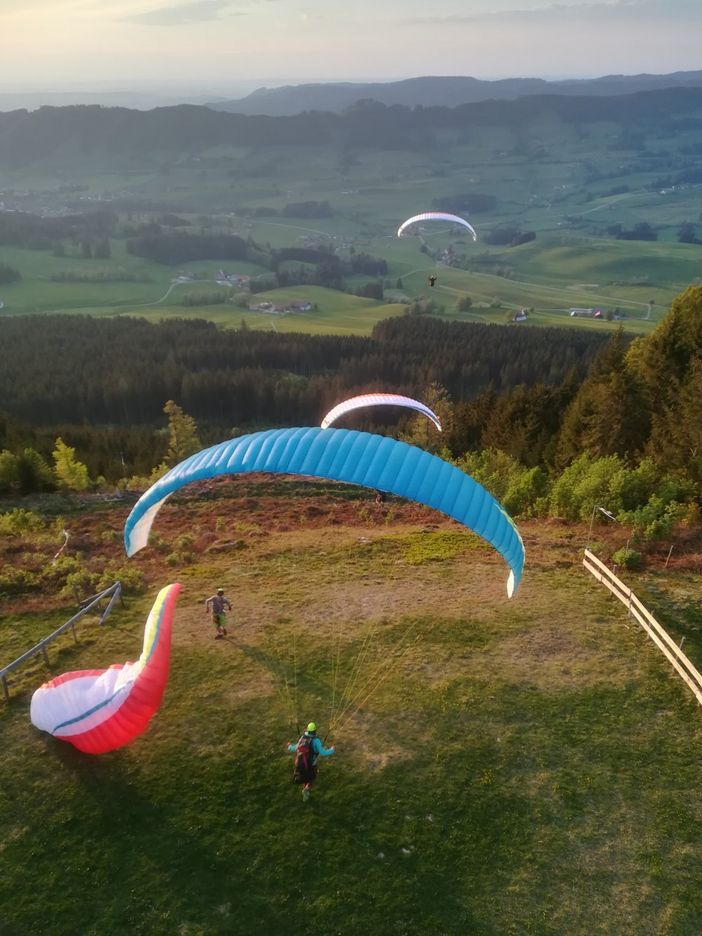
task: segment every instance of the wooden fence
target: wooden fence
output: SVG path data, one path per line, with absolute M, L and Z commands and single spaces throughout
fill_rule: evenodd
M 596 579 L 604 584 L 627 608 L 630 616 L 637 620 L 653 642 L 669 661 L 673 667 L 697 698 L 698 702 L 702 705 L 702 676 L 686 655 L 665 630 L 645 607 L 630 588 L 620 581 L 614 573 L 591 552 L 586 548 L 582 564 Z
M 106 607 L 101 613 L 99 622 L 101 626 L 112 610 L 117 600 L 121 598 L 122 587 L 120 582 L 116 582 L 107 589 L 85 601 L 80 611 L 57 629 L 11 663 L 0 670 L 0 681 L 5 699 L 9 703 L 9 688 L 7 675 L 37 655 L 41 654 L 47 667 L 50 665 L 46 647 L 71 627 L 75 642 L 78 643 L 75 628 L 77 621 L 106 599 L 109 599 Z

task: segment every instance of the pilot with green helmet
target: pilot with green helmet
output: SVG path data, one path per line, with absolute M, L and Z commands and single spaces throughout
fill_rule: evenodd
M 317 761 L 320 756 L 329 756 L 335 753 L 335 747 L 325 748 L 317 734 L 317 727 L 315 722 L 310 722 L 298 742 L 288 744 L 288 750 L 295 754 L 293 782 L 302 785 L 302 797 L 305 802 L 309 799 L 312 785 L 316 779 L 318 770 Z

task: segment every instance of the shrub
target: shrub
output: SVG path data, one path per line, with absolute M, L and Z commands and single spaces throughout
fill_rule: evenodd
M 50 467 L 43 457 L 35 449 L 25 448 L 17 458 L 18 485 L 20 493 L 25 494 L 42 491 L 48 491 L 55 490 L 56 486 L 54 475 Z
M 38 574 L 20 566 L 19 568 L 10 566 L 0 570 L 0 595 L 5 595 L 20 594 L 31 591 L 39 587 L 40 583 L 40 578 Z
M 641 568 L 642 562 L 642 557 L 640 553 L 628 547 L 624 547 L 616 551 L 612 556 L 612 560 L 615 565 L 621 568 L 632 570 L 637 570 Z
M 61 591 L 62 597 L 74 597 L 76 601 L 80 601 L 94 594 L 100 590 L 98 587 L 98 574 L 81 568 L 67 575 L 64 586 Z
M 0 454 L 0 493 L 3 493 L 19 489 L 19 472 L 17 456 L 4 449 Z
M 482 485 L 503 504 L 508 513 L 514 516 L 532 516 L 546 512 L 543 499 L 548 491 L 548 479 L 544 471 L 539 467 L 527 468 L 510 455 L 498 450 L 488 449 L 480 452 L 469 452 L 456 462 L 457 466 L 467 473 Z
M 538 515 L 539 505 L 543 504 L 545 494 L 548 488 L 548 477 L 540 467 L 536 466 L 532 468 L 514 472 L 509 480 L 507 488 L 502 503 L 506 511 L 514 517 L 524 517 Z
M 621 503 L 611 489 L 612 478 L 625 468 L 624 464 L 618 456 L 613 455 L 595 459 L 585 454 L 574 461 L 556 480 L 552 486 L 549 505 L 551 514 L 573 521 L 589 519 L 595 506 L 603 504 L 616 514 L 621 508 Z
M 512 477 L 519 464 L 513 457 L 499 450 L 487 449 L 479 452 L 468 452 L 456 463 L 459 468 L 467 473 L 488 490 L 495 497 L 502 502 L 504 498 Z
M 74 556 L 64 554 L 58 558 L 55 562 L 51 562 L 42 570 L 42 584 L 47 585 L 60 586 L 65 587 L 69 578 L 83 572 L 84 567 L 80 559 Z M 67 591 L 70 595 L 71 590 Z
M 87 467 L 75 458 L 75 449 L 65 443 L 59 436 L 56 441 L 53 453 L 55 474 L 60 487 L 74 491 L 83 491 L 91 487 Z
M 126 564 L 120 565 L 109 564 L 103 571 L 97 583 L 97 592 L 106 589 L 116 582 L 119 581 L 125 594 L 142 594 L 146 589 L 146 583 L 143 571 L 135 566 Z
M 684 519 L 689 511 L 687 505 L 673 501 L 666 503 L 664 499 L 655 493 L 645 505 L 626 514 L 626 519 L 632 526 L 635 533 L 647 540 L 655 540 L 660 539 L 668 535 L 676 523 Z
M 0 536 L 18 536 L 24 534 L 41 532 L 44 528 L 44 521 L 39 515 L 29 510 L 17 508 L 0 515 Z

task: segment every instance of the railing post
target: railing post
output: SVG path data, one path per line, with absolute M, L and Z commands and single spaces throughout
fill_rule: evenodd
M 583 564 L 587 570 L 627 607 L 629 615 L 636 620 L 694 694 L 698 701 L 702 706 L 702 675 L 682 650 L 683 636 L 677 646 L 670 635 L 641 602 L 632 590 L 618 579 L 616 575 L 595 556 L 590 551 L 586 551 Z
M 53 632 L 24 653 L 7 666 L 0 668 L 0 679 L 5 700 L 9 702 L 9 686 L 7 680 L 7 674 L 18 668 L 41 653 L 46 666 L 50 671 L 50 662 L 47 650 L 47 646 L 70 628 L 72 631 L 75 643 L 79 643 L 75 623 L 92 609 L 99 605 L 102 599 L 111 596 L 109 603 L 100 617 L 100 623 L 102 624 L 116 602 L 117 598 L 121 598 L 122 587 L 120 582 L 116 582 L 109 588 L 100 593 L 89 598 L 84 601 L 80 611 Z
M 113 592 L 107 605 L 104 611 L 101 615 L 99 623 L 102 626 L 112 609 L 118 598 L 121 598 L 121 584 L 119 582 L 115 584 Z

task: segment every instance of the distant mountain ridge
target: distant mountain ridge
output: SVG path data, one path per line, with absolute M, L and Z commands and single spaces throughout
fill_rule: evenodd
M 248 115 L 291 116 L 307 111 L 321 111 L 339 113 L 362 99 L 370 99 L 386 105 L 452 107 L 489 100 L 513 100 L 526 96 L 550 94 L 573 96 L 611 96 L 681 87 L 702 87 L 702 69 L 661 75 L 646 74 L 634 75 L 610 75 L 592 79 L 573 79 L 554 81 L 536 78 L 513 78 L 488 81 L 466 76 L 428 76 L 384 83 L 316 83 L 267 88 L 263 87 L 240 99 L 207 103 L 214 110 Z
M 129 154 L 193 155 L 220 144 L 256 146 L 335 146 L 341 151 L 356 147 L 384 150 L 418 150 L 434 144 L 436 134 L 450 129 L 463 133 L 478 127 L 500 126 L 521 132 L 524 126 L 544 118 L 565 125 L 607 122 L 630 128 L 699 128 L 702 124 L 702 87 L 683 87 L 615 96 L 592 96 L 538 95 L 511 100 L 490 100 L 452 107 L 427 107 L 416 109 L 365 100 L 342 113 L 310 112 L 284 117 L 222 113 L 203 106 L 183 105 L 143 111 L 87 105 L 66 107 L 42 107 L 35 111 L 19 110 L 0 114 L 0 166 L 16 167 L 58 156 L 66 158 L 73 154 L 100 156 L 106 166 Z

